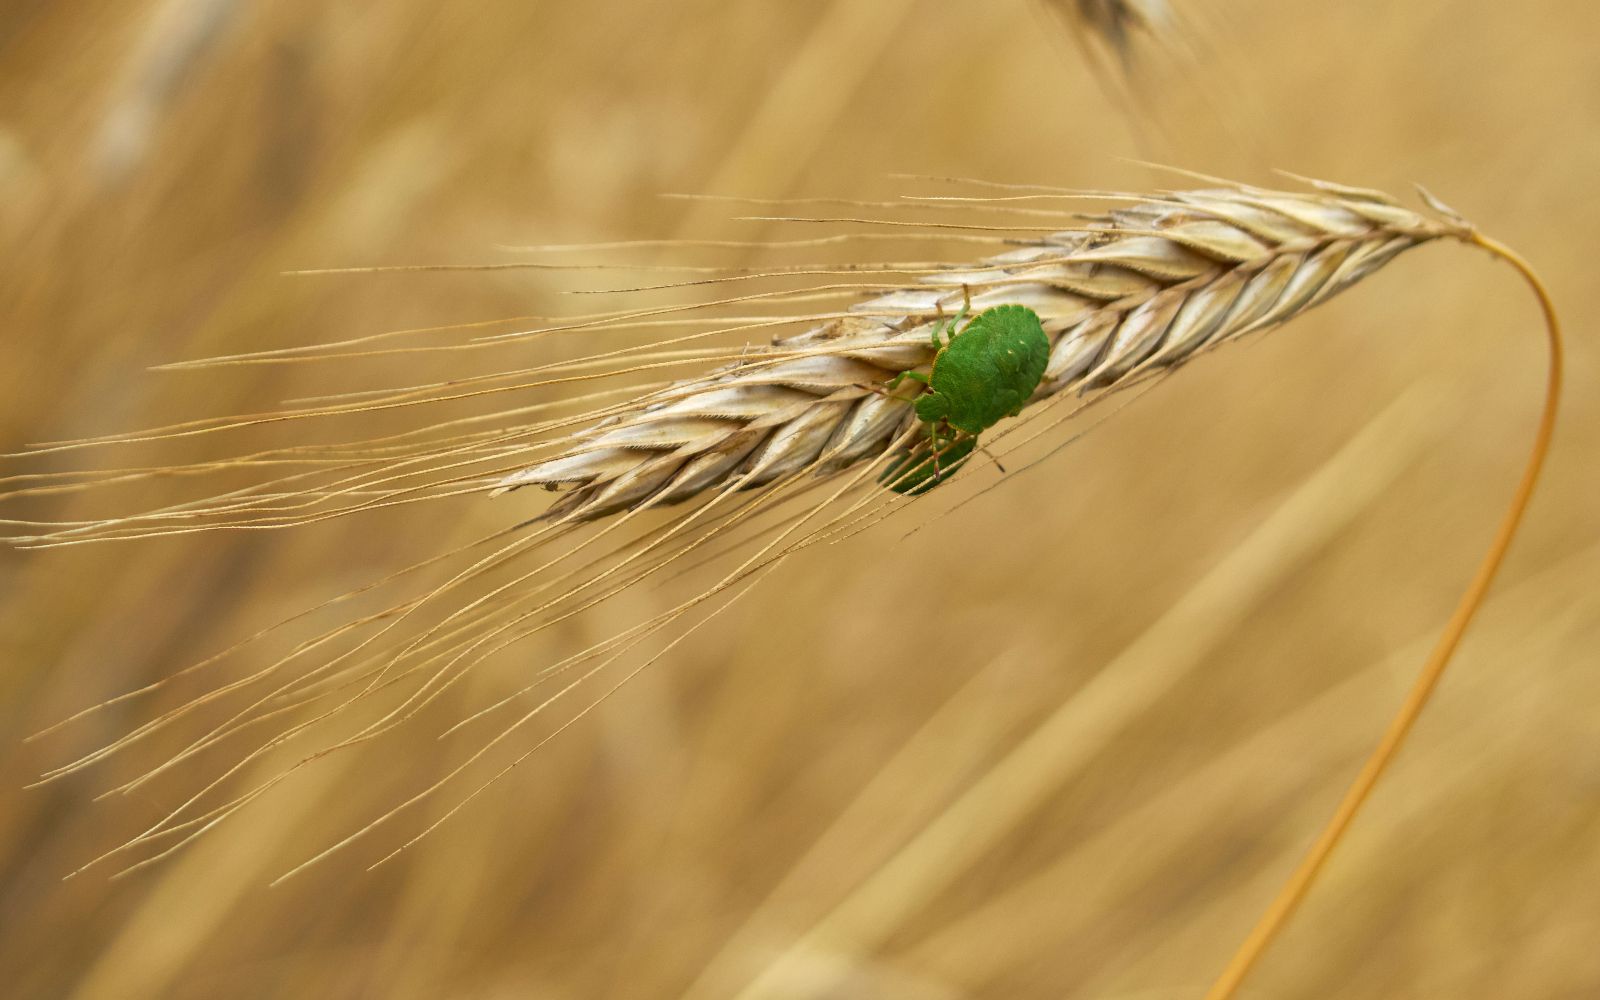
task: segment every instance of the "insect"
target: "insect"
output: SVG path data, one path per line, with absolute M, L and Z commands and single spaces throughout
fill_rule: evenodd
M 926 425 L 929 437 L 928 456 L 913 464 L 916 453 L 905 454 L 890 464 L 878 480 L 896 492 L 918 496 L 941 482 L 947 469 L 953 472 L 978 445 L 978 435 L 1004 418 L 1017 415 L 1036 389 L 1047 366 L 1050 345 L 1037 312 L 1021 305 L 1002 305 L 985 310 L 960 327 L 970 308 L 970 295 L 953 321 L 933 325 L 932 340 L 936 353 L 929 374 L 904 370 L 886 385 L 891 391 L 907 379 L 921 382 L 928 388 L 914 400 L 916 415 Z

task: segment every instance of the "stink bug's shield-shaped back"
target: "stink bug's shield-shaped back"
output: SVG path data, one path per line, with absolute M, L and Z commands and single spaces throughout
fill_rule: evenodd
M 1048 363 L 1050 346 L 1037 313 L 1021 305 L 1006 305 L 990 309 L 978 315 L 937 354 L 930 378 L 930 392 L 917 401 L 918 418 L 930 423 L 942 419 L 956 429 L 976 436 L 1006 417 L 1017 415 L 1036 389 Z

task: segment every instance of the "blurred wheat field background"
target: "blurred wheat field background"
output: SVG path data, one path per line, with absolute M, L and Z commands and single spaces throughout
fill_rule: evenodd
M 417 846 L 370 873 L 378 853 L 341 855 L 273 889 L 267 883 L 449 766 L 429 729 L 321 763 L 181 854 L 122 879 L 63 875 L 161 816 L 176 785 L 94 803 L 127 764 L 24 791 L 39 774 L 144 722 L 149 707 L 127 702 L 34 743 L 22 739 L 93 703 L 161 678 L 300 608 L 542 509 L 543 494 L 430 505 L 306 528 L 1 554 L 0 979 L 15 997 L 1181 997 L 1201 992 L 1320 825 L 1397 702 L 1492 530 L 1528 443 L 1542 376 L 1536 310 L 1510 271 L 1454 245 L 1405 257 L 1288 329 L 1194 364 L 1060 454 L 907 539 L 916 517 L 801 556 Z M 149 373 L 168 361 L 567 308 L 582 279 L 550 272 L 284 277 L 287 268 L 506 260 L 505 245 L 668 237 L 773 238 L 812 234 L 732 219 L 742 206 L 661 198 L 661 192 L 875 199 L 907 189 L 899 173 L 1136 190 L 1172 182 L 1120 158 L 1143 157 L 1271 185 L 1273 166 L 1401 193 L 1418 180 L 1542 268 L 1572 333 L 1570 393 L 1549 474 L 1489 607 L 1396 768 L 1245 995 L 1268 997 L 1582 997 L 1600 993 L 1600 589 L 1592 235 L 1600 229 L 1600 79 L 1589 3 L 1194 3 L 1202 44 L 1188 54 L 1142 44 L 1136 86 L 1121 99 L 1037 4 L 932 0 L 327 5 L 170 0 L 163 3 L 15 4 L 0 12 L 0 448 L 271 407 L 283 399 L 458 376 L 471 359 L 408 354 L 361 363 Z M 643 589 L 557 631 L 548 648 L 578 648 L 659 610 L 664 596 Z M 504 669 L 456 695 L 463 706 L 520 686 Z M 77 500 L 40 496 L 14 516 L 72 518 Z M 66 455 L 15 466 L 31 473 L 116 458 Z M 176 487 L 156 480 L 128 500 L 156 504 Z M 244 434 L 245 448 L 280 440 L 270 426 Z

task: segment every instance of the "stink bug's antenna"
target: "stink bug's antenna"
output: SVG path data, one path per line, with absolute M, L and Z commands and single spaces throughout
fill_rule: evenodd
M 975 446 L 995 465 L 1002 475 L 1007 474 L 1007 470 L 994 453 L 984 445 L 980 443 Z

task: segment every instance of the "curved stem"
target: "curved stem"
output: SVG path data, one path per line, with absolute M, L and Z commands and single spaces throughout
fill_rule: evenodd
M 1513 250 L 1473 230 L 1463 238 L 1510 264 L 1520 273 L 1537 298 L 1546 323 L 1549 354 L 1547 385 L 1540 419 L 1525 469 L 1496 533 L 1473 578 L 1396 715 L 1320 835 L 1205 996 L 1205 1000 L 1230 1000 L 1301 902 L 1366 799 L 1391 762 L 1428 701 L 1472 619 L 1476 615 L 1522 521 L 1550 447 L 1558 411 L 1563 369 L 1563 346 L 1560 325 L 1550 295 L 1532 267 Z

